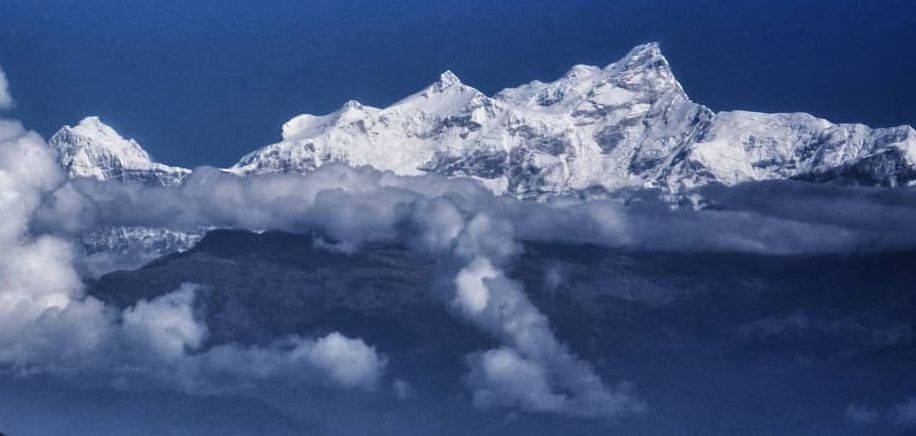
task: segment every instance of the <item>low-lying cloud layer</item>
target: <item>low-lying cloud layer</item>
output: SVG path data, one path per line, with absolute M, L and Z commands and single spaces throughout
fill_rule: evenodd
M 403 225 L 424 225 L 420 213 L 433 213 L 445 203 L 459 215 L 434 217 L 452 221 L 482 214 L 508 223 L 518 240 L 590 243 L 631 249 L 746 252 L 769 254 L 794 254 L 908 249 L 916 245 L 916 193 L 911 189 L 844 188 L 800 182 L 753 183 L 730 188 L 708 187 L 701 193 L 712 206 L 699 211 L 688 208 L 674 209 L 648 192 L 632 192 L 627 202 L 614 200 L 596 201 L 560 200 L 549 203 L 522 202 L 508 197 L 495 197 L 475 182 L 434 176 L 400 177 L 370 169 L 330 164 L 309 175 L 265 175 L 240 178 L 213 168 L 200 168 L 178 189 L 78 180 L 53 192 L 38 212 L 37 229 L 76 232 L 104 225 L 141 225 L 182 230 L 204 226 L 285 230 L 320 229 L 343 241 L 398 240 L 444 237 L 440 234 L 429 234 Z

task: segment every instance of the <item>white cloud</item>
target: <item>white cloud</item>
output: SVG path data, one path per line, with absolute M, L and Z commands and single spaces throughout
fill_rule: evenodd
M 376 354 L 373 348 L 368 346 L 361 339 L 350 339 L 336 332 L 333 332 L 315 342 L 308 351 L 307 357 L 314 366 L 324 371 L 343 386 L 373 388 L 378 381 L 380 374 L 380 369 L 385 366 L 385 361 Z
M 150 385 L 193 393 L 216 393 L 241 391 L 276 385 L 289 386 L 315 384 L 326 384 L 373 391 L 383 375 L 386 359 L 361 340 L 348 338 L 335 331 L 318 339 L 307 339 L 294 336 L 279 339 L 266 346 L 241 346 L 229 343 L 207 348 L 202 347 L 208 335 L 206 326 L 195 318 L 193 306 L 198 285 L 186 284 L 171 293 L 149 300 L 145 300 L 118 312 L 91 298 L 70 301 L 63 309 L 47 309 L 36 318 L 25 320 L 15 346 L 6 345 L 0 359 L 22 375 L 42 373 L 77 374 L 124 388 L 146 388 Z
M 125 343 L 151 353 L 158 358 L 171 362 L 182 357 L 188 352 L 199 348 L 208 334 L 206 327 L 194 319 L 193 307 L 196 285 L 186 284 L 166 295 L 148 301 L 142 300 L 123 311 L 122 318 L 122 331 L 126 338 Z
M 320 383 L 370 391 L 375 390 L 383 375 L 387 362 L 375 349 L 359 339 L 347 338 L 336 331 L 317 339 L 309 339 L 293 336 L 280 339 L 265 347 L 243 347 L 236 344 L 223 344 L 199 353 L 188 355 L 175 366 L 175 371 L 182 375 L 177 380 L 186 391 L 208 393 L 243 390 L 263 385 L 295 386 Z
M 547 372 L 541 365 L 524 358 L 511 348 L 503 347 L 472 355 L 469 359 L 471 370 L 467 381 L 473 393 L 474 403 L 482 407 L 516 407 L 526 410 L 544 412 L 562 412 L 567 410 L 571 412 L 569 399 L 565 396 L 554 392 L 550 385 Z
M 12 108 L 14 102 L 9 92 L 9 84 L 5 75 L 4 71 L 0 67 L 0 110 Z
M 615 201 L 528 203 L 497 197 L 473 183 L 434 176 L 400 177 L 366 168 L 356 169 L 332 163 L 308 175 L 270 175 L 241 178 L 212 169 L 197 170 L 179 190 L 83 181 L 48 196 L 37 221 L 44 228 L 74 232 L 100 225 L 152 226 L 185 229 L 206 226 L 286 230 L 319 229 L 342 241 L 407 240 L 417 247 L 470 259 L 481 254 L 498 263 L 519 250 L 512 240 L 593 243 L 614 247 L 666 250 L 707 250 L 783 254 L 833 252 L 867 249 L 896 249 L 916 246 L 916 210 L 906 205 L 916 202 L 916 194 L 909 191 L 844 190 L 814 185 L 798 187 L 791 183 L 769 186 L 764 196 L 752 191 L 741 197 L 711 191 L 711 199 L 721 196 L 722 210 L 674 210 L 650 197 L 628 205 Z M 472 237 L 478 226 L 488 226 L 487 220 L 505 228 L 489 234 L 494 240 Z M 748 186 L 734 189 L 753 191 Z M 805 208 L 791 206 L 804 202 Z M 808 197 L 819 198 L 809 204 Z
M 868 243 L 899 243 L 901 221 L 886 235 L 880 228 L 859 228 L 855 218 L 823 225 L 816 219 L 797 220 L 754 204 L 754 210 L 710 211 L 674 210 L 652 202 L 628 206 L 612 201 L 576 202 L 537 204 L 496 197 L 477 185 L 434 176 L 400 177 L 366 168 L 356 169 L 342 165 L 326 165 L 310 175 L 271 175 L 242 178 L 212 170 L 197 171 L 181 188 L 171 189 L 82 181 L 73 184 L 63 213 L 56 212 L 53 203 L 43 209 L 42 222 L 63 221 L 74 216 L 91 225 L 161 226 L 178 229 L 207 225 L 250 229 L 317 230 L 352 248 L 369 241 L 398 241 L 454 264 L 454 294 L 446 297 L 458 314 L 499 340 L 528 364 L 542 369 L 549 394 L 567 398 L 560 412 L 591 416 L 613 416 L 640 410 L 644 405 L 625 390 L 606 385 L 589 363 L 581 360 L 554 336 L 548 319 L 530 303 L 522 286 L 506 277 L 502 270 L 521 249 L 517 240 L 597 243 L 609 246 L 674 250 L 725 250 L 776 253 L 840 251 Z M 831 216 L 832 208 L 826 208 L 823 214 Z M 532 403 L 519 400 L 518 406 Z
M 614 389 L 605 385 L 590 364 L 579 359 L 555 337 L 547 319 L 528 299 L 519 283 L 508 279 L 484 259 L 477 259 L 461 271 L 456 279 L 457 293 L 473 296 L 469 298 L 457 297 L 456 303 L 468 318 L 503 341 L 504 347 L 473 356 L 469 360 L 471 371 L 469 385 L 479 406 L 518 406 L 525 410 L 595 417 L 614 417 L 641 411 L 646 407 L 643 402 L 629 393 L 627 389 Z M 486 294 L 486 299 L 478 297 Z
M 458 273 L 455 279 L 456 296 L 452 303 L 460 310 L 472 317 L 481 313 L 487 306 L 490 299 L 490 293 L 488 287 L 484 284 L 484 280 L 493 279 L 499 276 L 499 272 L 495 269 L 490 261 L 485 258 L 478 258 Z
M 179 189 L 147 188 L 131 185 L 115 185 L 84 181 L 74 185 L 97 215 L 96 220 L 106 225 L 142 225 L 174 227 L 208 225 L 255 229 L 318 230 L 352 247 L 368 241 L 404 241 L 418 249 L 456 265 L 454 294 L 448 297 L 460 315 L 500 340 L 530 364 L 535 365 L 546 374 L 546 386 L 552 394 L 568 396 L 568 405 L 555 411 L 590 416 L 613 416 L 640 409 L 641 403 L 628 394 L 605 386 L 589 364 L 580 360 L 554 336 L 547 318 L 531 304 L 520 284 L 506 278 L 500 267 L 520 251 L 511 217 L 523 206 L 516 201 L 496 198 L 479 186 L 435 177 L 403 178 L 365 168 L 355 169 L 340 165 L 328 165 L 308 176 L 276 175 L 241 178 L 213 171 L 203 171 L 193 176 Z M 345 380 L 352 376 L 339 371 L 335 377 Z
M 410 398 L 413 396 L 413 389 L 410 383 L 405 380 L 401 379 L 395 379 L 392 383 L 392 388 L 397 398 L 402 400 Z

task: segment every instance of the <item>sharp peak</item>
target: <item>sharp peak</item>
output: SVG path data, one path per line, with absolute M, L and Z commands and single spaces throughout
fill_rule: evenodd
M 99 116 L 95 115 L 89 115 L 91 116 L 87 116 L 80 120 L 78 124 L 88 124 L 95 125 L 104 124 L 101 120 Z
M 345 102 L 342 107 L 347 108 L 351 108 L 358 109 L 364 107 L 361 103 L 356 100 L 352 99 L 350 99 Z
M 108 124 L 101 120 L 99 116 L 95 115 L 91 115 L 85 117 L 78 122 L 76 126 L 89 127 L 93 127 L 112 128 Z
M 364 110 L 365 106 L 356 100 L 350 99 L 345 102 L 335 113 L 339 114 L 350 111 L 360 111 Z
M 56 142 L 55 138 L 65 137 L 69 135 L 74 135 L 90 139 L 98 145 L 108 148 L 125 148 L 133 149 L 140 153 L 148 159 L 147 153 L 140 144 L 133 139 L 124 137 L 113 128 L 101 120 L 99 116 L 92 115 L 85 117 L 72 127 L 68 125 L 63 127 L 52 137 L 50 142 Z
M 606 68 L 618 67 L 622 67 L 626 69 L 633 69 L 648 65 L 657 62 L 661 62 L 664 66 L 668 67 L 668 62 L 661 50 L 659 42 L 650 42 L 644 44 L 638 45 L 630 50 L 628 53 L 619 60 L 607 66 Z
M 445 86 L 449 86 L 457 84 L 461 84 L 459 77 L 450 70 L 446 70 L 440 74 L 437 84 L 443 85 Z
M 480 91 L 463 83 L 451 70 L 447 70 L 440 74 L 438 80 L 417 93 L 427 98 L 433 95 L 448 94 L 455 92 L 460 93 L 480 93 Z M 408 97 L 401 101 L 407 101 L 411 98 Z
M 96 132 L 101 133 L 107 136 L 114 136 L 120 138 L 120 134 L 112 127 L 101 120 L 99 116 L 93 115 L 82 118 L 75 126 L 65 126 L 62 130 L 67 129 L 88 134 L 91 132 Z
M 457 75 L 450 70 L 446 70 L 439 75 L 438 80 L 427 87 L 427 91 L 430 91 L 438 93 L 453 88 L 463 88 L 468 87 L 463 84 Z
M 656 41 L 652 41 L 647 43 L 641 44 L 634 47 L 629 53 L 629 55 L 633 55 L 643 53 L 648 53 L 661 55 L 660 43 Z

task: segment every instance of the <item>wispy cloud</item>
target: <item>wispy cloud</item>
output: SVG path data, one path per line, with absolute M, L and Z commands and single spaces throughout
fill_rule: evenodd
M 14 101 L 9 91 L 9 84 L 4 71 L 0 67 L 0 110 L 8 109 L 12 107 L 14 103 Z

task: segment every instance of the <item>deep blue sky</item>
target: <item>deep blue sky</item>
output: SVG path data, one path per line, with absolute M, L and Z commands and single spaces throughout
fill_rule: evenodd
M 805 111 L 837 121 L 859 121 L 878 126 L 916 123 L 916 2 L 887 0 L 658 0 L 583 1 L 579 0 L 418 0 L 298 1 L 292 0 L 222 1 L 0 0 L 0 64 L 6 71 L 19 106 L 12 113 L 45 135 L 86 115 L 97 114 L 127 136 L 135 137 L 160 161 L 187 166 L 204 164 L 229 165 L 247 152 L 278 139 L 281 123 L 298 113 L 329 113 L 350 97 L 372 105 L 386 105 L 432 82 L 443 69 L 453 69 L 463 80 L 487 93 L 535 79 L 554 79 L 575 63 L 606 64 L 617 59 L 636 43 L 658 40 L 692 99 L 718 110 Z

